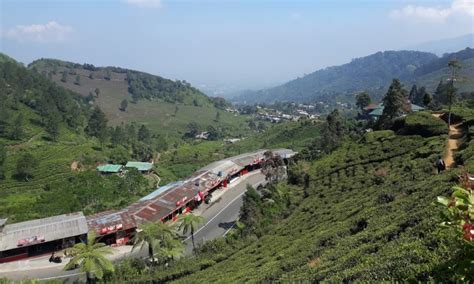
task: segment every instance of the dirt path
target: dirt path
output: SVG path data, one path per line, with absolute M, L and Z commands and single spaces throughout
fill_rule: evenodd
M 451 124 L 448 135 L 448 138 L 445 155 L 444 154 L 443 160 L 445 161 L 447 169 L 448 168 L 452 168 L 456 167 L 456 165 L 454 159 L 454 152 L 458 149 L 460 142 L 461 137 L 463 136 L 462 128 L 462 123 L 463 122 L 455 124 Z M 444 114 L 433 114 L 435 117 L 439 118 Z

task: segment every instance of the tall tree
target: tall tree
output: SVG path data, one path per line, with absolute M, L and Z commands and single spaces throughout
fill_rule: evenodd
M 122 145 L 126 144 L 126 139 L 124 130 L 122 126 L 116 126 L 111 132 L 111 143 L 114 145 Z
M 417 94 L 417 95 L 412 102 L 414 104 L 418 105 L 422 105 L 424 104 L 424 100 L 425 96 L 427 93 L 426 89 L 423 85 L 423 87 L 419 88 Z
M 52 114 L 47 117 L 46 122 L 45 129 L 46 131 L 49 135 L 52 141 L 57 141 L 58 138 L 60 133 L 59 132 L 59 120 L 58 115 L 54 115 Z
M 410 108 L 407 97 L 407 93 L 398 79 L 393 79 L 392 83 L 390 86 L 388 91 L 383 99 L 384 107 L 381 119 L 383 123 L 389 123 L 395 118 L 399 117 L 405 113 L 409 112 Z
M 151 133 L 149 129 L 144 125 L 143 125 L 139 128 L 138 135 L 138 140 L 144 142 L 149 142 L 149 141 L 151 138 Z
M 434 93 L 433 99 L 437 102 L 435 103 L 444 104 L 448 104 L 448 96 L 449 98 L 448 92 L 448 88 L 449 88 L 447 83 L 443 83 L 443 82 L 444 81 L 440 80 Z
M 416 98 L 417 100 L 418 94 L 418 89 L 416 85 L 417 84 L 414 84 L 411 89 L 409 93 L 408 100 L 409 98 L 410 102 L 415 103 Z
M 173 227 L 161 222 L 157 223 L 153 223 L 149 222 L 139 226 L 139 230 L 136 233 L 133 239 L 133 250 L 140 249 L 147 247 L 148 252 L 148 256 L 152 261 L 154 263 L 155 256 L 159 253 L 161 249 L 166 248 L 170 248 L 179 246 L 173 241 L 177 238 L 177 234 Z
M 459 60 L 455 59 L 449 61 L 448 66 L 451 72 L 450 83 L 448 89 L 448 104 L 449 108 L 448 119 L 448 128 L 450 127 L 451 123 L 451 112 L 452 104 L 454 103 L 456 94 L 456 90 L 454 85 L 455 79 L 456 81 L 457 71 L 462 68 L 461 67 Z
M 86 129 L 87 134 L 94 137 L 98 138 L 101 142 L 105 142 L 107 138 L 108 134 L 107 129 L 107 120 L 105 115 L 100 108 L 96 107 L 93 111 L 92 114 L 89 119 L 87 128 Z
M 359 109 L 362 110 L 366 107 L 371 103 L 371 99 L 370 95 L 366 92 L 362 92 L 362 93 L 357 94 L 356 99 L 356 104 Z
M 187 137 L 193 138 L 200 133 L 200 128 L 198 124 L 196 122 L 192 121 L 187 125 L 188 131 L 186 134 Z
M 68 82 L 67 81 L 67 79 L 68 75 L 66 70 L 62 72 L 62 76 L 61 81 L 64 83 Z
M 0 180 L 5 178 L 5 169 L 4 167 L 6 159 L 6 150 L 4 146 L 0 144 Z
M 75 244 L 72 248 L 68 249 L 68 252 L 72 255 L 72 259 L 65 265 L 64 270 L 69 270 L 74 269 L 78 266 L 80 267 L 80 271 L 86 273 L 87 283 L 93 283 L 92 277 L 93 273 L 97 279 L 102 279 L 105 272 L 114 272 L 114 268 L 113 263 L 105 256 L 113 253 L 113 249 L 103 243 L 96 242 L 96 237 L 94 233 L 89 233 L 87 237 L 87 242 Z
M 129 100 L 125 99 L 121 101 L 120 108 L 121 111 L 126 111 L 126 110 L 128 106 L 128 101 Z
M 16 171 L 16 175 L 20 178 L 24 179 L 25 181 L 29 181 L 30 178 L 33 177 L 33 173 L 38 164 L 38 160 L 31 154 L 30 153 L 26 153 L 20 157 L 17 161 Z
M 326 117 L 326 121 L 323 127 L 320 146 L 325 152 L 329 152 L 337 148 L 342 141 L 344 137 L 345 133 L 345 124 L 344 120 L 339 112 L 339 110 L 335 109 Z
M 77 85 L 81 85 L 81 82 L 80 75 L 76 75 L 75 81 L 74 84 Z
M 204 222 L 204 218 L 202 216 L 198 216 L 191 213 L 186 214 L 188 215 L 181 215 L 179 218 L 179 222 L 180 222 L 179 226 L 179 230 L 182 230 L 183 234 L 188 234 L 186 233 L 190 232 L 192 241 L 193 249 L 194 251 L 195 249 L 194 233 L 198 225 Z
M 429 106 L 431 103 L 433 99 L 431 95 L 432 94 L 430 94 L 427 92 L 426 92 L 423 97 L 423 105 L 425 106 Z
M 23 128 L 24 126 L 24 120 L 23 115 L 21 112 L 16 118 L 13 123 L 10 135 L 11 139 L 18 140 L 22 139 L 24 132 Z

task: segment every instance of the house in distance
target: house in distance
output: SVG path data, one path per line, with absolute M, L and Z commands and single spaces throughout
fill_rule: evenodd
M 144 173 L 150 173 L 153 168 L 154 164 L 152 163 L 146 162 L 142 162 L 130 161 L 124 166 L 127 168 L 134 168 L 138 170 L 139 172 Z

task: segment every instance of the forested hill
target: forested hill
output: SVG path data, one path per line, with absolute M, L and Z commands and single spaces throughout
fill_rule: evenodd
M 77 86 L 93 84 L 85 81 L 100 81 L 125 82 L 130 96 L 130 100 L 136 102 L 142 99 L 160 99 L 167 102 L 173 102 L 192 104 L 194 100 L 199 100 L 200 103 L 211 103 L 211 99 L 185 81 L 176 80 L 176 81 L 138 71 L 116 67 L 97 67 L 91 64 L 81 64 L 53 59 L 40 59 L 34 61 L 28 65 L 29 68 L 36 69 L 53 80 L 58 79 L 62 83 L 67 86 L 72 84 Z M 86 90 L 77 88 L 78 92 L 84 95 L 90 94 Z
M 104 112 L 111 125 L 117 125 L 134 122 L 147 125 L 154 132 L 168 136 L 180 137 L 186 132 L 188 123 L 195 122 L 204 127 L 213 123 L 217 112 L 221 112 L 222 121 L 228 126 L 240 124 L 240 120 L 229 113 L 222 111 L 229 105 L 224 99 L 208 97 L 185 81 L 175 81 L 142 72 L 116 67 L 97 67 L 91 64 L 80 64 L 52 59 L 40 59 L 29 64 L 28 68 L 37 72 L 59 85 L 82 95 L 90 104 L 99 106 Z
M 343 65 L 330 67 L 316 71 L 301 78 L 298 78 L 283 85 L 268 89 L 259 91 L 257 95 L 248 96 L 238 99 L 249 102 L 253 99 L 263 101 L 270 100 L 274 101 L 278 100 L 283 101 L 307 101 L 317 99 L 325 100 L 337 94 L 346 93 L 352 93 L 362 90 L 368 90 L 372 92 L 383 92 L 386 88 L 388 83 L 394 78 L 408 79 L 418 67 L 424 64 L 436 59 L 436 55 L 430 53 L 413 51 L 386 51 L 377 53 L 364 57 L 355 59 L 348 63 Z
M 71 131 L 81 131 L 85 125 L 85 120 L 88 115 L 90 108 L 85 99 L 77 94 L 56 85 L 39 74 L 32 72 L 10 58 L 6 56 L 3 57 L 8 60 L 0 61 L 0 138 L 5 137 L 11 140 L 20 140 L 37 131 L 45 130 L 53 136 L 59 132 L 59 127 L 63 126 Z
M 447 61 L 453 58 L 458 58 L 467 67 L 460 70 L 467 76 L 474 75 L 470 69 L 473 65 L 470 59 L 474 58 L 472 50 L 468 48 L 460 52 L 446 55 L 440 58 L 430 53 L 414 51 L 390 51 L 380 52 L 364 57 L 355 59 L 348 63 L 343 65 L 325 68 L 277 87 L 248 93 L 234 99 L 234 101 L 247 103 L 281 101 L 298 101 L 303 102 L 319 100 L 332 101 L 339 97 L 344 96 L 351 98 L 358 92 L 367 91 L 374 97 L 378 97 L 384 94 L 391 79 L 396 78 L 407 84 L 420 83 L 430 83 L 426 86 L 429 91 L 434 90 L 439 82 L 439 70 L 447 66 Z

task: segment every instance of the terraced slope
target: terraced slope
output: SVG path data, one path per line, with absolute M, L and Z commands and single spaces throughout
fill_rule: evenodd
M 141 280 L 170 281 L 189 283 L 196 279 L 206 282 L 221 283 L 249 283 L 273 281 L 345 282 L 359 280 L 405 280 L 409 281 L 439 279 L 442 272 L 449 276 L 446 260 L 456 252 L 450 249 L 445 239 L 452 236 L 438 236 L 437 208 L 431 205 L 438 195 L 445 195 L 451 185 L 451 171 L 436 176 L 434 165 L 438 155 L 444 151 L 445 135 L 424 138 L 417 136 L 396 136 L 389 132 L 371 132 L 363 142 L 347 144 L 330 155 L 307 166 L 295 167 L 297 177 L 306 172 L 310 175 L 309 186 L 305 186 L 302 178 L 294 178 L 294 184 L 278 186 L 279 195 L 270 195 L 272 199 L 287 196 L 289 204 L 282 208 L 279 202 L 273 203 L 263 201 L 263 211 L 273 213 L 258 225 L 258 234 L 240 238 L 237 231 L 232 237 L 206 245 L 198 256 L 179 262 L 169 269 L 144 274 Z

